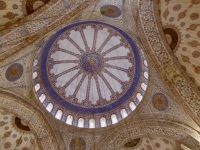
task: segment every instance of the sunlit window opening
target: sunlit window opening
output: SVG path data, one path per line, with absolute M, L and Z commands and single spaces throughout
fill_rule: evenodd
M 34 66 L 36 66 L 38 62 L 37 58 L 34 62 Z
M 34 72 L 33 74 L 33 78 L 34 80 L 37 76 L 37 72 Z
M 53 108 L 53 104 L 51 103 L 49 103 L 46 108 L 49 112 L 51 112 Z
M 66 121 L 67 124 L 72 125 L 73 117 L 70 115 L 68 115 Z
M 114 124 L 118 122 L 118 120 L 115 114 L 112 114 L 111 117 L 112 124 Z
M 148 72 L 145 71 L 144 74 L 144 76 L 147 80 L 148 78 Z
M 35 86 L 35 91 L 37 92 L 40 88 L 40 84 L 38 82 Z
M 137 95 L 136 96 L 139 101 L 141 101 L 143 97 L 141 94 L 142 93 L 137 93 Z
M 106 127 L 107 126 L 106 119 L 104 117 L 100 119 L 100 123 L 101 127 Z
M 83 128 L 84 126 L 84 119 L 83 118 L 79 118 L 78 121 L 78 127 L 79 127 Z
M 89 128 L 95 128 L 95 120 L 94 119 L 90 119 L 89 122 Z
M 60 121 L 62 117 L 62 113 L 63 114 L 61 110 L 58 110 L 56 113 L 55 118 L 59 119 Z
M 144 60 L 144 64 L 147 68 L 148 65 L 146 60 Z
M 147 87 L 148 86 L 144 83 L 142 83 L 141 86 L 144 91 L 146 91 Z
M 134 103 L 135 102 L 130 102 L 129 105 L 130 109 L 133 111 L 136 107 Z
M 46 98 L 45 94 L 42 94 L 39 98 L 40 102 L 43 103 Z
M 126 118 L 128 115 L 125 109 L 122 109 L 121 112 L 122 118 Z

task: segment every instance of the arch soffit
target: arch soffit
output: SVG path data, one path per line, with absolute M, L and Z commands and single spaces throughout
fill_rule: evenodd
M 35 106 L 31 104 L 23 98 L 18 95 L 15 94 L 10 92 L 10 91 L 9 91 L 4 90 L 0 91 L 0 98 L 1 108 L 5 109 L 12 113 L 17 114 L 15 115 L 20 116 L 25 120 L 30 123 L 31 127 L 31 129 L 33 129 L 36 134 L 36 135 L 40 140 L 40 144 L 44 150 L 55 149 L 55 150 L 60 148 L 58 146 L 58 142 L 56 139 L 55 135 L 53 134 L 53 130 L 49 124 L 45 117 L 40 110 L 38 110 Z
M 119 147 L 121 146 L 127 141 L 131 138 L 132 139 L 149 135 L 150 136 L 160 136 L 173 138 L 177 140 L 182 141 L 188 144 L 191 144 L 187 141 L 191 141 L 197 145 L 200 141 L 200 135 L 198 132 L 191 128 L 182 124 L 174 122 L 172 122 L 168 120 L 144 120 L 142 121 L 137 121 L 129 122 L 126 124 L 121 126 L 112 132 L 107 136 L 107 139 L 103 139 L 97 146 L 97 149 L 104 149 L 108 148 L 109 150 L 109 146 Z
M 58 27 L 59 26 L 61 26 L 66 23 L 66 20 L 69 20 L 84 10 L 98 0 L 84 1 L 79 1 L 75 2 L 71 1 L 69 3 L 70 7 L 65 8 L 65 7 L 61 0 L 57 1 L 51 0 L 49 2 L 39 9 L 30 15 L 27 16 L 20 20 L 20 21 L 4 30 L 0 31 L 0 38 L 2 46 L 0 49 L 2 52 L 1 56 L 0 61 L 1 62 L 25 48 L 29 45 L 32 44 L 42 37 Z M 55 16 L 53 16 L 48 12 L 52 12 L 54 14 L 53 12 L 57 12 L 62 17 L 58 18 L 57 17 L 57 21 L 54 20 Z M 9 40 L 11 36 L 15 41 L 15 43 L 19 43 L 17 45 L 13 44 L 13 40 Z M 31 28 L 26 28 L 24 25 L 25 21 L 28 24 L 25 24 Z M 39 24 L 38 28 L 34 28 L 35 24 Z M 44 20 L 48 18 L 54 18 L 47 21 Z M 21 35 L 22 32 L 27 34 L 24 36 Z M 13 46 L 8 46 L 11 42 Z M 61 13 L 65 12 L 65 16 Z M 42 20 L 41 22 L 41 16 L 43 16 Z M 36 19 L 39 17 L 40 19 Z M 48 14 L 49 16 L 46 15 Z

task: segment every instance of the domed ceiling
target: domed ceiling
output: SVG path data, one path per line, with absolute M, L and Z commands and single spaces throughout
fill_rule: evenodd
M 199 92 L 200 90 L 200 60 L 199 62 L 200 52 L 199 50 L 200 46 L 200 23 L 199 14 L 200 0 L 184 0 L 180 1 L 174 0 L 160 0 L 159 3 L 159 11 L 162 23 L 163 29 L 170 47 L 174 53 L 181 65 L 183 69 L 188 75 L 192 83 L 198 86 Z
M 49 112 L 57 118 L 71 125 L 87 128 L 93 128 L 104 127 L 116 123 L 129 115 L 141 101 L 147 87 L 148 75 L 148 71 L 147 62 L 143 53 L 136 45 L 134 40 L 126 33 L 122 30 L 118 28 L 108 24 L 95 21 L 86 21 L 72 24 L 60 30 L 48 40 L 44 46 L 39 50 L 35 60 L 34 67 L 33 77 L 37 96 Z

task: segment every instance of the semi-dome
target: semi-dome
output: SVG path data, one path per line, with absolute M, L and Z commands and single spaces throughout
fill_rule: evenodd
M 35 59 L 33 76 L 35 89 L 38 98 L 43 104 L 49 112 L 57 118 L 71 125 L 86 128 L 96 128 L 108 126 L 116 123 L 129 115 L 138 105 L 142 99 L 147 87 L 148 75 L 148 69 L 147 62 L 143 53 L 136 45 L 135 40 L 122 30 L 109 24 L 95 21 L 86 21 L 69 25 L 56 32 L 44 45 L 38 52 Z

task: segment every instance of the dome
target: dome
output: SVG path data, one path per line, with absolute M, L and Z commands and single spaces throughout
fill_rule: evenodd
M 85 128 L 96 128 L 108 126 L 117 123 L 129 115 L 138 105 L 142 99 L 147 87 L 148 77 L 148 69 L 147 62 L 143 53 L 136 45 L 136 41 L 125 32 L 122 30 L 109 24 L 95 21 L 85 21 L 71 24 L 57 31 L 44 45 L 40 47 L 35 59 L 33 77 L 36 95 L 45 108 L 55 117 L 70 125 Z

